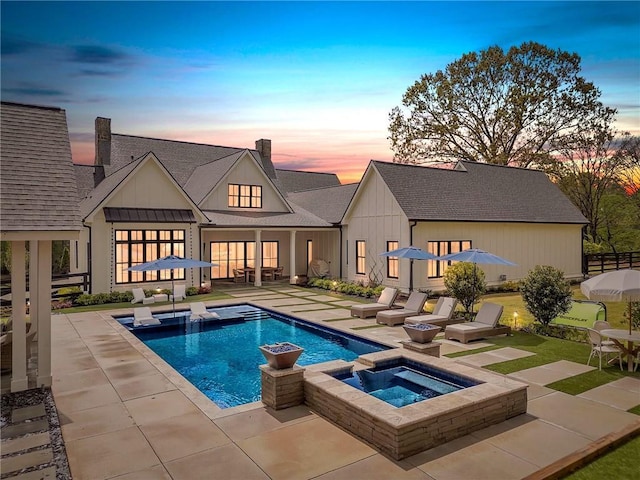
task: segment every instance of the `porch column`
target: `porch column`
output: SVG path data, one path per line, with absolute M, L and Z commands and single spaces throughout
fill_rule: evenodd
M 38 252 L 37 263 L 39 272 L 37 286 L 35 290 L 35 298 L 32 296 L 32 305 L 37 299 L 38 325 L 38 343 L 37 341 L 38 352 L 37 387 L 48 387 L 52 385 L 51 366 L 51 283 L 52 261 L 52 242 L 49 240 L 38 242 Z
M 36 291 L 39 277 L 38 272 L 38 267 L 36 259 L 38 258 L 38 241 L 31 240 L 29 244 L 30 259 L 29 266 L 29 314 L 31 325 L 31 330 L 38 331 L 38 303 L 32 293 Z
M 255 274 L 254 285 L 259 288 L 262 285 L 261 280 L 262 255 L 261 236 L 261 230 L 255 230 L 255 242 L 256 246 L 255 259 Z
M 290 266 L 289 268 L 290 272 L 290 284 L 295 284 L 296 282 L 296 231 L 292 230 L 290 233 L 290 245 L 289 249 L 290 257 L 290 262 L 289 260 Z
M 12 327 L 12 360 L 11 383 L 10 388 L 12 393 L 28 389 L 27 368 L 26 335 L 26 309 L 25 305 L 26 301 L 26 271 L 25 260 L 26 250 L 24 241 L 12 241 L 11 246 L 11 295 L 12 313 L 11 317 Z

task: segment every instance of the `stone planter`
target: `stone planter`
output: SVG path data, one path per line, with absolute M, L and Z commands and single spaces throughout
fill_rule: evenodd
M 266 359 L 269 366 L 275 369 L 284 369 L 293 367 L 293 366 L 303 351 L 303 348 L 288 342 L 283 342 L 270 345 L 265 345 L 258 347 Z
M 418 343 L 427 343 L 431 342 L 436 335 L 441 329 L 441 327 L 435 325 L 425 324 L 406 324 L 402 326 L 406 332 L 409 336 L 412 341 Z

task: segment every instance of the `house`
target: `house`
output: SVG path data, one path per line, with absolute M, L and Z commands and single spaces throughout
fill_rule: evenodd
M 96 158 L 93 166 L 76 166 L 76 176 L 82 197 L 80 208 L 84 227 L 79 242 L 71 248 L 73 270 L 91 272 L 91 292 L 102 292 L 130 289 L 143 284 L 146 288 L 166 288 L 170 283 L 169 272 L 129 272 L 129 266 L 171 254 L 210 261 L 218 265 L 212 269 L 177 271 L 175 279 L 193 285 L 234 277 L 234 269 L 255 267 L 255 284 L 261 285 L 260 269 L 283 266 L 284 274 L 294 280 L 297 275 L 305 275 L 311 259 L 323 259 L 330 265 L 330 276 L 340 276 L 340 219 L 345 207 L 328 220 L 295 202 L 288 192 L 339 185 L 337 175 L 275 170 L 271 160 L 271 140 L 257 140 L 254 150 L 141 137 L 112 133 L 110 119 L 96 118 Z
M 12 350 L 10 391 L 21 391 L 32 387 L 27 376 L 26 330 L 28 317 L 30 332 L 37 331 L 37 376 L 35 382 L 38 387 L 51 385 L 51 296 L 52 240 L 77 241 L 82 228 L 65 111 L 57 108 L 2 102 L 0 106 L 1 138 L 0 169 L 0 239 L 9 243 L 11 251 L 11 337 Z M 26 311 L 28 290 L 29 312 Z M 28 288 L 26 282 L 27 272 L 29 279 Z M 29 260 L 27 268 L 27 245 Z
M 378 256 L 383 252 L 410 245 L 416 246 L 439 256 L 471 248 L 483 249 L 516 263 L 515 267 L 482 265 L 488 285 L 496 285 L 505 280 L 520 280 L 537 264 L 552 265 L 562 270 L 568 278 L 582 277 L 582 230 L 587 221 L 578 210 L 547 177 L 543 172 L 525 169 L 462 161 L 452 169 L 437 168 L 373 161 L 368 166 L 342 220 L 345 255 L 344 276 L 352 280 L 367 282 L 372 279 L 380 283 L 405 288 L 409 285 L 409 261 Z M 443 275 L 448 262 L 428 261 L 413 261 L 414 288 L 443 290 Z

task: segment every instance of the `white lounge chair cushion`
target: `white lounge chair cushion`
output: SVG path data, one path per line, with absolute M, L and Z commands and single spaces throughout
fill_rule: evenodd
M 135 327 L 140 326 L 159 325 L 161 324 L 160 320 L 154 317 L 153 316 L 149 308 L 150 307 L 142 307 L 134 309 L 134 319 L 133 326 Z
M 192 320 L 203 319 L 220 318 L 218 314 L 214 312 L 208 312 L 203 302 L 195 302 L 190 305 L 192 313 L 190 319 Z
M 424 324 L 429 323 L 433 321 L 437 321 L 448 320 L 449 318 L 448 316 L 429 314 L 423 315 L 413 316 L 406 318 L 405 323 L 412 324 Z
M 397 296 L 398 290 L 394 288 L 390 287 L 385 287 L 381 294 L 376 303 L 388 306 L 391 306 L 395 300 Z

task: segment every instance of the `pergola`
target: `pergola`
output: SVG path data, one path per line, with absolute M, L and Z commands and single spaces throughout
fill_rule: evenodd
M 52 382 L 51 373 L 51 297 L 52 241 L 57 240 L 77 240 L 81 229 L 78 195 L 71 155 L 65 110 L 57 108 L 2 102 L 0 107 L 1 127 L 0 184 L 0 240 L 9 242 L 11 249 L 11 301 L 12 357 L 10 390 L 14 392 L 28 389 L 26 337 L 28 318 L 36 332 L 37 346 L 36 386 L 50 386 Z M 29 294 L 29 316 L 25 311 Z M 27 243 L 30 247 L 27 261 Z M 27 267 L 29 284 L 27 288 Z

